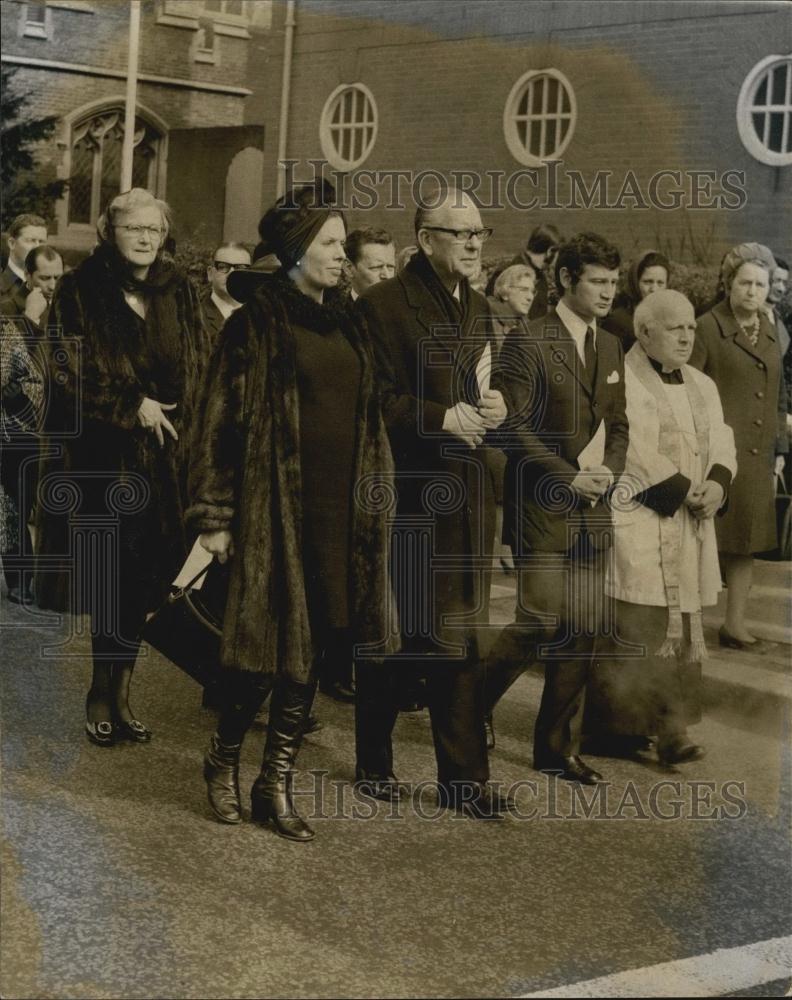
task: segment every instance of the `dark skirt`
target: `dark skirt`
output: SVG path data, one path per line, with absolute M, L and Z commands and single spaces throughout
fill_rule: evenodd
M 295 326 L 300 432 L 300 451 L 302 482 L 302 533 L 304 577 L 311 630 L 314 637 L 349 625 L 349 591 L 356 441 L 355 419 L 360 391 L 361 368 L 357 354 L 341 332 L 321 333 Z

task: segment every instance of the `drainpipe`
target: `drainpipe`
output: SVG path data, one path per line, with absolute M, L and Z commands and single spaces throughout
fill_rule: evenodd
M 137 85 L 141 5 L 139 0 L 130 0 L 130 14 L 128 56 L 124 130 L 122 150 L 120 192 L 128 191 L 132 186 L 132 176 Z
M 277 176 L 276 197 L 281 197 L 285 192 L 285 170 L 279 165 L 286 159 L 291 79 L 291 71 L 294 31 L 296 25 L 295 14 L 296 0 L 288 0 L 286 12 L 280 114 L 277 159 Z

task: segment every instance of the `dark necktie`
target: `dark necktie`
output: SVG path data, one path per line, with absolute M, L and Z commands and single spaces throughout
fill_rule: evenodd
M 597 361 L 597 355 L 594 342 L 595 333 L 591 327 L 587 327 L 585 336 L 584 351 L 584 363 L 588 377 L 593 384 L 595 380 Z

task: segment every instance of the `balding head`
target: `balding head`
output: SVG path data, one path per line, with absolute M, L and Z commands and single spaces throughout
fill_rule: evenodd
M 450 224 L 455 217 L 455 212 L 479 212 L 476 204 L 467 192 L 460 191 L 452 186 L 438 191 L 435 198 L 426 200 L 418 204 L 416 213 L 415 222 L 416 236 L 419 229 L 426 225 L 434 225 L 452 228 Z
M 694 307 L 682 293 L 672 290 L 660 290 L 649 295 L 637 305 L 633 320 L 636 338 L 649 356 L 667 368 L 673 370 L 688 362 L 694 344 L 696 325 Z
M 415 226 L 418 244 L 443 282 L 449 289 L 453 289 L 461 279 L 474 277 L 480 267 L 482 246 L 490 232 L 480 233 L 483 227 L 479 209 L 469 195 L 452 187 L 444 191 L 438 199 L 430 205 L 419 205 L 416 213 Z

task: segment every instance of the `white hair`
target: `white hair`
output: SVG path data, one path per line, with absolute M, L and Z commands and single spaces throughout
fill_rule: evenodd
M 114 197 L 97 221 L 97 233 L 101 242 L 114 242 L 113 228 L 119 216 L 132 212 L 137 209 L 154 207 L 159 210 L 161 216 L 163 231 L 163 240 L 168 234 L 170 228 L 171 214 L 170 208 L 165 201 L 158 199 L 148 191 L 142 188 L 133 188 Z

